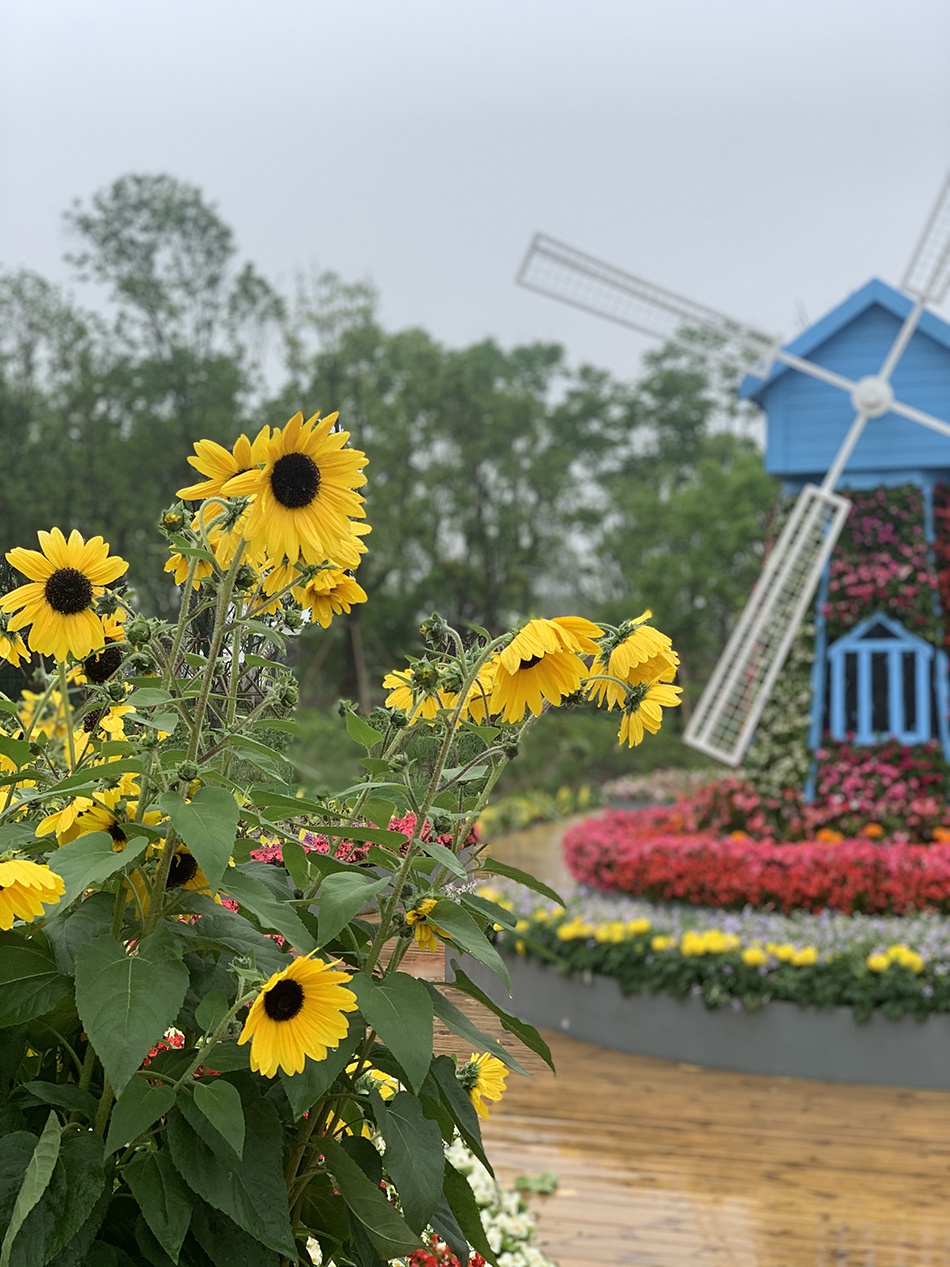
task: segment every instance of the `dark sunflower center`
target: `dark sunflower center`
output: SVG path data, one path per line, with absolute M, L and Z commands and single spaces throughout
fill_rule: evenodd
M 69 567 L 57 569 L 47 580 L 44 589 L 46 600 L 55 611 L 63 615 L 77 614 L 89 607 L 93 596 L 93 588 L 89 579 L 78 569 Z
M 267 1016 L 274 1021 L 288 1021 L 297 1015 L 302 1008 L 304 1000 L 304 992 L 299 983 L 291 979 L 285 979 L 278 982 L 264 994 L 263 1005 Z
M 122 661 L 123 652 L 121 644 L 113 642 L 107 646 L 101 651 L 87 658 L 84 664 L 84 671 L 89 681 L 95 684 L 100 684 L 106 681 L 115 673 Z
M 306 454 L 295 452 L 282 456 L 275 462 L 270 481 L 273 493 L 280 504 L 289 509 L 298 509 L 308 506 L 314 499 L 320 487 L 321 481 L 320 471 L 313 459 Z
M 191 854 L 185 853 L 176 853 L 173 859 L 166 884 L 166 889 L 173 889 L 184 886 L 194 878 L 198 870 L 197 862 Z
M 127 843 L 127 837 L 117 823 L 115 821 L 105 829 L 116 844 L 123 844 Z
M 539 664 L 544 657 L 537 655 L 520 661 L 519 667 L 519 671 L 529 669 Z
M 107 711 L 104 707 L 93 711 L 85 716 L 83 720 L 83 731 L 88 734 L 94 732 Z

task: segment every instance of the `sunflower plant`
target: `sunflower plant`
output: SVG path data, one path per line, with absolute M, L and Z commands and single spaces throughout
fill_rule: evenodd
M 547 886 L 485 855 L 472 827 L 525 729 L 550 707 L 587 701 L 619 709 L 621 741 L 635 744 L 677 700 L 675 651 L 644 615 L 612 630 L 575 616 L 533 620 L 500 636 L 452 629 L 436 615 L 422 625 L 426 653 L 385 679 L 385 702 L 367 718 L 347 707 L 346 731 L 364 753 L 362 780 L 330 797 L 305 797 L 285 751 L 298 691 L 283 656 L 287 641 L 309 621 L 324 627 L 367 597 L 352 574 L 366 549 L 364 454 L 350 447 L 336 417 L 297 416 L 284 427 L 239 437 L 230 450 L 201 439 L 189 460 L 200 476 L 161 517 L 172 573 L 182 592 L 177 622 L 154 620 L 137 611 L 126 565 L 100 536 L 40 531 L 38 550 L 15 546 L 5 556 L 24 580 L 0 597 L 0 658 L 32 667 L 32 689 L 0 704 L 0 1267 L 222 1267 L 329 1262 L 375 1267 L 441 1238 L 466 1263 L 472 1251 L 495 1263 L 470 1187 L 448 1158 L 457 1139 L 488 1167 L 479 1124 L 520 1062 L 470 1017 L 481 1010 L 551 1063 L 541 1036 L 488 998 L 463 970 L 464 954 L 509 979 L 492 937 L 514 919 L 506 908 L 475 893 L 477 873 L 505 875 L 557 901 Z M 403 970 L 409 945 L 455 954 L 454 987 L 474 1003 L 464 1014 L 437 986 Z M 435 1021 L 479 1051 L 460 1061 L 434 1051 Z

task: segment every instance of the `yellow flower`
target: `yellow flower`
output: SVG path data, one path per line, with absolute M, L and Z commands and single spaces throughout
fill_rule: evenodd
M 627 921 L 626 928 L 627 935 L 636 936 L 649 931 L 651 927 L 651 921 L 645 917 Z
M 769 961 L 769 956 L 760 946 L 756 945 L 745 948 L 742 952 L 741 957 L 743 961 L 747 966 L 754 967 L 765 966 Z
M 251 495 L 255 497 L 247 523 L 247 537 L 252 547 L 266 550 L 273 560 L 305 561 L 319 564 L 329 559 L 341 567 L 356 567 L 363 546 L 352 527 L 352 520 L 365 518 L 362 496 L 355 491 L 367 482 L 362 470 L 368 460 L 361 451 L 344 448 L 350 433 L 332 430 L 339 416 L 335 413 L 322 420 L 316 414 L 305 423 L 299 411 L 281 431 L 276 429 L 263 445 L 263 469 L 248 471 L 228 481 L 223 490 L 226 496 Z
M 478 1055 L 473 1053 L 472 1058 L 457 1070 L 457 1077 L 467 1092 L 477 1114 L 486 1120 L 490 1114 L 484 1100 L 497 1101 L 501 1099 L 506 1089 L 505 1083 L 508 1071 L 502 1062 L 492 1055 L 485 1053 Z
M 924 961 L 920 955 L 903 944 L 894 944 L 887 949 L 886 955 L 890 963 L 895 963 L 917 974 L 923 971 Z
M 0 628 L 0 659 L 15 666 L 21 662 L 29 659 L 29 653 L 21 636 L 14 633 L 8 633 Z
M 252 442 L 243 434 L 238 437 L 230 451 L 213 441 L 201 440 L 194 443 L 195 455 L 187 458 L 188 463 L 205 476 L 204 480 L 179 490 L 176 495 L 186 500 L 200 500 L 221 494 L 225 484 L 231 479 L 255 468 L 265 460 L 265 446 L 270 434 L 270 427 L 264 426 Z
M 495 661 L 490 702 L 490 714 L 501 714 L 505 721 L 512 724 L 520 722 L 528 710 L 539 716 L 546 700 L 557 707 L 563 698 L 577 691 L 587 670 L 582 655 L 596 654 L 598 648 L 594 639 L 604 632 L 597 626 L 580 616 L 530 620 L 498 654 Z
M 319 1061 L 325 1059 L 328 1049 L 337 1047 L 347 1033 L 349 1026 L 344 1014 L 357 1009 L 356 995 L 344 986 L 352 975 L 324 961 L 308 955 L 294 959 L 287 968 L 271 977 L 253 1002 L 238 1043 L 251 1042 L 250 1067 L 267 1077 L 274 1077 L 280 1068 L 290 1075 L 303 1071 L 307 1058 Z
M 642 742 L 645 729 L 655 735 L 662 724 L 662 707 L 679 707 L 682 688 L 658 680 L 649 684 L 640 684 L 631 688 L 627 694 L 627 702 L 623 707 L 623 714 L 618 735 L 619 743 L 633 747 Z
M 623 921 L 610 921 L 595 928 L 594 933 L 595 940 L 600 943 L 619 943 L 625 940 L 625 926 Z
M 668 935 L 660 934 L 655 936 L 651 940 L 651 949 L 656 952 L 661 952 L 671 948 L 674 944 L 675 939 Z
M 183 586 L 187 578 L 190 559 L 176 552 L 172 552 L 171 556 L 164 566 L 164 571 L 172 573 L 176 585 Z M 205 559 L 199 559 L 192 583 L 193 589 L 197 590 L 201 580 L 211 575 L 213 571 L 213 565 Z
M 390 692 L 385 701 L 386 707 L 403 709 L 409 716 L 410 724 L 420 721 L 433 721 L 440 709 L 452 707 L 452 697 L 438 686 L 433 670 L 426 666 L 417 666 L 391 672 L 383 680 L 383 687 Z M 434 676 L 432 681 L 427 681 L 430 674 Z
M 5 861 L 0 861 L 0 930 L 10 930 L 16 918 L 31 922 L 44 914 L 44 905 L 51 905 L 59 902 L 65 892 L 65 884 L 61 877 L 45 865 L 38 864 L 17 855 Z
M 585 689 L 587 695 L 601 705 L 606 701 L 608 710 L 625 704 L 627 693 L 624 687 L 659 681 L 672 681 L 680 660 L 673 650 L 669 637 L 645 623 L 653 615 L 648 609 L 634 620 L 625 623 L 619 630 L 619 640 L 611 635 L 604 639 L 597 657 L 591 666 Z M 619 680 L 611 681 L 603 680 L 605 675 Z
M 440 947 L 436 934 L 449 937 L 444 931 L 436 926 L 428 923 L 428 916 L 437 903 L 437 899 L 427 898 L 420 901 L 418 906 L 406 912 L 405 918 L 407 923 L 412 929 L 413 935 L 420 949 L 435 951 Z
M 81 815 L 93 807 L 94 802 L 88 797 L 75 797 L 61 809 L 52 811 L 43 818 L 35 829 L 35 836 L 42 837 L 55 832 L 59 846 L 65 844 L 79 836 L 81 832 L 78 822 Z
M 891 962 L 890 958 L 886 954 L 876 953 L 868 956 L 866 960 L 866 965 L 872 972 L 881 973 L 887 970 Z
M 796 953 L 796 947 L 789 943 L 767 943 L 766 948 L 779 962 L 791 963 Z
M 60 529 L 54 528 L 49 532 L 38 532 L 41 552 L 17 547 L 6 554 L 7 561 L 29 578 L 29 582 L 0 597 L 0 610 L 13 614 L 7 629 L 13 631 L 30 626 L 28 644 L 32 650 L 64 660 L 69 654 L 81 660 L 105 646 L 106 638 L 102 620 L 93 609 L 94 601 L 104 592 L 104 588 L 128 570 L 128 563 L 117 556 L 109 556 L 109 547 L 99 535 L 87 541 L 74 529 L 67 541 Z
M 559 940 L 566 941 L 593 937 L 596 931 L 594 926 L 577 916 L 576 916 L 559 925 L 556 931 L 556 935 Z
M 816 964 L 818 960 L 818 950 L 814 947 L 806 947 L 801 949 L 796 950 L 790 962 L 795 966 L 810 966 Z
M 339 568 L 330 568 L 322 571 L 305 583 L 295 588 L 290 592 L 303 609 L 309 609 L 312 619 L 324 628 L 328 628 L 334 615 L 351 612 L 353 606 L 367 601 L 367 594 L 352 575 Z

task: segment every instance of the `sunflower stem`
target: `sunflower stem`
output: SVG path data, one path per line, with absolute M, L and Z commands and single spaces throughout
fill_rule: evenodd
M 190 556 L 187 573 L 184 584 L 179 617 L 174 636 L 172 646 L 167 659 L 162 681 L 163 688 L 167 690 L 174 675 L 178 658 L 184 638 L 185 631 L 190 620 L 189 611 L 193 590 L 193 585 L 199 561 L 198 556 Z
M 100 1139 L 104 1138 L 106 1126 L 111 1109 L 115 1099 L 114 1091 L 107 1076 L 104 1080 L 103 1090 L 99 1102 L 94 1125 L 94 1132 Z
M 213 684 L 215 664 L 220 653 L 225 633 L 225 622 L 234 584 L 244 550 L 243 539 L 236 549 L 229 569 L 222 581 L 215 607 L 215 621 L 204 673 L 192 723 L 192 731 L 186 760 L 193 762 L 197 754 L 202 726 Z
M 72 712 L 69 696 L 66 665 L 61 659 L 58 663 L 58 677 L 64 712 L 69 768 L 71 772 L 75 770 L 76 764 L 76 759 Z

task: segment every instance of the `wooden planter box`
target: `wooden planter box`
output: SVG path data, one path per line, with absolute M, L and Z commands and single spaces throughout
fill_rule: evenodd
M 931 1014 L 922 1023 L 909 1016 L 894 1020 L 876 1013 L 866 1022 L 856 1022 L 850 1007 L 824 1010 L 775 1001 L 753 1012 L 726 1007 L 710 1011 L 700 998 L 675 999 L 668 995 L 643 993 L 624 996 L 614 978 L 587 973 L 566 975 L 528 958 L 506 958 L 512 981 L 512 999 L 494 974 L 466 956 L 463 969 L 498 1003 L 534 1025 L 557 1030 L 579 1040 L 619 1050 L 714 1068 L 844 1083 L 863 1083 L 914 1088 L 950 1089 L 950 1014 Z

